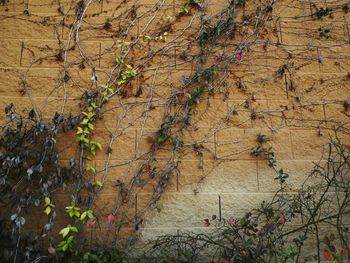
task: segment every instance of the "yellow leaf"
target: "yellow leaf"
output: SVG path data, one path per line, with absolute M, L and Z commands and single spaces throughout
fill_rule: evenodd
M 51 213 L 51 207 L 49 206 L 47 206 L 44 211 L 45 214 L 48 215 Z

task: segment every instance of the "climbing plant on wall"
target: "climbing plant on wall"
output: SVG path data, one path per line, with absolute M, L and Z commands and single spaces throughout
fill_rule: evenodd
M 37 48 L 43 55 L 39 57 L 32 56 L 27 69 L 22 75 L 20 93 L 33 99 L 28 82 L 31 68 L 52 61 L 60 66 L 57 86 L 50 93 L 61 92 L 62 97 L 53 118 L 48 119 L 35 107 L 23 112 L 16 111 L 18 106 L 11 103 L 4 108 L 6 118 L 1 126 L 0 158 L 1 162 L 0 189 L 2 194 L 1 207 L 1 254 L 6 261 L 27 262 L 46 260 L 97 262 L 125 262 L 133 256 L 131 252 L 139 230 L 150 211 L 161 210 L 158 201 L 181 172 L 181 160 L 189 153 L 194 154 L 201 170 L 206 152 L 219 163 L 220 157 L 207 146 L 208 138 L 228 126 L 239 127 L 247 122 L 255 123 L 275 114 L 275 111 L 259 111 L 254 108 L 255 95 L 247 91 L 246 82 L 234 72 L 243 66 L 255 48 L 262 43 L 263 53 L 270 45 L 269 33 L 276 33 L 276 25 L 271 29 L 274 8 L 280 1 L 257 1 L 231 0 L 217 13 L 209 15 L 211 6 L 203 1 L 185 1 L 179 6 L 174 5 L 175 15 L 164 15 L 170 6 L 163 0 L 159 0 L 143 9 L 126 1 L 114 5 L 108 18 L 103 11 L 89 12 L 98 1 L 72 1 L 69 7 L 58 5 L 59 23 L 54 25 L 58 48 L 53 50 L 49 47 Z M 317 232 L 318 224 L 329 218 L 317 218 L 319 206 L 310 201 L 315 196 L 306 198 L 305 193 L 314 189 L 302 189 L 295 199 L 284 192 L 289 176 L 277 163 L 273 148 L 266 145 L 270 138 L 262 134 L 257 134 L 257 145 L 227 154 L 232 155 L 248 152 L 251 157 L 264 159 L 275 172 L 281 187 L 274 200 L 241 218 L 217 222 L 220 237 L 189 234 L 163 237 L 157 240 L 147 257 L 152 257 L 161 250 L 167 252 L 156 257 L 172 262 L 199 262 L 199 250 L 212 245 L 218 252 L 213 259 L 231 262 L 277 262 L 281 260 L 298 259 L 304 239 L 311 230 Z M 186 132 L 198 129 L 195 122 L 200 106 L 207 104 L 207 111 L 211 111 L 210 100 L 216 96 L 223 96 L 223 101 L 227 100 L 230 90 L 221 89 L 233 78 L 235 87 L 246 96 L 239 112 L 248 113 L 248 119 L 238 123 L 231 121 L 239 114 L 235 107 L 229 109 L 227 114 L 215 121 L 215 125 L 203 140 L 187 141 Z M 137 143 L 145 142 L 145 150 L 140 156 L 136 153 L 122 164 L 111 164 L 115 149 L 113 145 L 124 131 L 138 122 L 142 123 Z M 189 75 L 180 77 L 174 86 L 168 87 L 165 97 L 159 98 L 155 83 L 171 49 L 175 49 L 175 67 L 190 62 L 193 67 Z M 136 163 L 136 167 L 127 178 L 113 182 L 113 187 L 118 190 L 113 204 L 106 213 L 99 213 L 98 195 L 107 187 L 109 170 L 116 166 L 130 167 Z M 296 93 L 294 74 L 298 67 L 292 61 L 293 53 L 284 50 L 288 55 L 287 61 L 274 70 L 276 80 L 285 81 L 287 96 L 294 96 L 297 101 L 302 100 Z M 296 230 L 305 231 L 305 235 L 286 248 L 284 242 L 287 235 L 283 230 L 286 223 L 293 220 L 296 214 L 304 216 L 308 222 Z M 106 37 L 113 40 L 112 47 L 96 55 L 90 55 L 84 42 L 91 32 L 100 37 Z M 341 258 L 348 249 L 347 230 L 343 229 L 343 221 L 338 221 L 342 247 L 335 250 L 330 236 L 323 257 L 336 259 Z M 118 109 L 115 131 L 110 132 L 106 143 L 99 139 L 99 125 L 114 108 Z M 77 84 L 73 77 L 80 72 L 88 72 L 90 76 L 79 89 L 79 108 L 70 109 L 72 86 Z M 343 183 L 341 191 L 348 187 L 346 180 L 340 180 L 328 169 L 319 174 L 328 184 L 322 184 L 325 193 Z M 106 235 L 102 245 L 88 238 L 91 228 L 106 223 L 112 238 Z M 130 216 L 130 211 L 137 206 L 139 193 L 148 187 L 152 189 L 143 212 Z M 163 110 L 160 124 L 146 137 L 144 131 L 152 113 L 159 109 L 160 104 Z M 40 20 L 26 7 L 23 20 L 36 24 L 53 25 L 50 17 Z M 46 217 L 40 233 L 32 235 L 27 227 L 33 217 Z M 318 8 L 311 16 L 321 23 L 336 10 Z M 77 145 L 78 154 L 63 156 L 58 142 Z M 346 167 L 347 152 L 340 143 L 333 143 L 341 162 Z M 322 25 L 314 32 L 322 41 L 331 38 L 331 31 Z M 344 208 L 348 203 L 346 196 L 340 210 L 333 214 L 331 219 L 342 216 L 348 212 Z M 131 109 L 141 104 L 145 106 L 140 114 L 132 117 Z M 105 161 L 102 168 L 95 165 L 102 153 Z M 33 47 L 22 46 L 22 51 L 34 55 Z M 101 60 L 107 58 L 110 63 L 108 68 L 101 67 Z M 124 229 L 131 230 L 126 241 L 122 234 Z M 278 109 L 284 122 L 288 119 L 284 114 L 285 109 Z M 347 12 L 346 5 L 336 6 L 338 11 Z M 169 153 L 164 161 L 158 157 L 165 152 Z M 349 132 L 346 127 L 338 128 L 337 132 Z M 301 210 L 297 210 L 296 203 L 304 204 Z M 226 240 L 220 238 L 226 233 L 231 236 Z M 62 204 L 62 196 L 68 196 L 66 203 Z M 342 102 L 344 109 L 348 111 L 347 102 Z M 205 225 L 215 224 L 206 218 Z M 101 20 L 97 23 L 91 23 L 96 17 Z M 144 85 L 150 85 L 146 95 Z M 318 261 L 322 257 L 318 248 Z M 119 125 L 126 120 L 127 125 Z M 325 203 L 320 199 L 320 206 Z

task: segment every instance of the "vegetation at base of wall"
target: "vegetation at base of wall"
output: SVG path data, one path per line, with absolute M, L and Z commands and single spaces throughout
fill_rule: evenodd
M 201 261 L 221 263 L 232 262 L 238 263 L 259 262 L 263 263 L 270 262 L 298 262 L 327 260 L 337 262 L 346 262 L 350 259 L 349 248 L 350 231 L 347 224 L 350 213 L 350 153 L 349 148 L 341 143 L 337 137 L 327 145 L 328 149 L 322 162 L 316 163 L 301 187 L 292 193 L 289 188 L 293 186 L 286 177 L 281 178 L 278 170 L 275 180 L 280 181 L 281 187 L 275 194 L 271 201 L 263 201 L 260 206 L 249 211 L 242 217 L 237 217 L 232 210 L 232 217 L 222 219 L 215 215 L 210 219 L 204 219 L 204 225 L 208 227 L 208 231 L 190 232 L 180 232 L 175 235 L 163 235 L 146 245 L 147 251 L 146 255 L 149 259 L 144 262 L 203 262 Z M 300 257 L 303 251 L 304 256 Z M 159 258 L 165 258 L 160 261 Z
M 202 161 L 205 147 L 202 143 L 187 144 L 182 134 L 193 126 L 193 118 L 199 106 L 216 95 L 215 82 L 230 73 L 229 67 L 241 64 L 250 53 L 255 41 L 263 39 L 267 22 L 271 20 L 275 1 L 260 1 L 253 11 L 247 12 L 241 22 L 236 20 L 236 12 L 250 3 L 243 0 L 232 0 L 216 15 L 211 18 L 206 15 L 203 2 L 189 0 L 181 6 L 174 21 L 170 19 L 165 26 L 151 36 L 140 35 L 128 42 L 121 39 L 118 45 L 122 51 L 112 55 L 115 63 L 107 81 L 99 83 L 93 63 L 86 57 L 79 41 L 80 25 L 91 1 L 77 1 L 72 22 L 61 21 L 69 32 L 76 32 L 75 38 L 68 37 L 66 49 L 57 51 L 55 59 L 64 64 L 63 84 L 70 80 L 66 56 L 74 39 L 73 47 L 80 51 L 81 60 L 79 66 L 82 70 L 87 66 L 91 67 L 93 88 L 84 90 L 80 102 L 81 110 L 75 117 L 63 115 L 66 98 L 63 104 L 62 113 L 56 113 L 52 120 L 44 121 L 34 108 L 26 114 L 18 114 L 11 103 L 5 109 L 6 120 L 1 126 L 0 149 L 0 190 L 2 197 L 0 204 L 0 238 L 1 258 L 9 262 L 136 262 L 200 262 L 203 255 L 210 253 L 212 262 L 285 262 L 289 260 L 299 262 L 302 249 L 311 236 L 315 236 L 317 247 L 316 260 L 327 259 L 341 262 L 343 258 L 348 257 L 348 230 L 344 222 L 348 206 L 348 150 L 338 141 L 331 142 L 326 167 L 317 165 L 309 177 L 319 179 L 321 183 L 310 187 L 306 184 L 296 195 L 289 195 L 289 175 L 278 164 L 272 147 L 266 145 L 268 138 L 262 134 L 257 135 L 258 145 L 248 151 L 252 157 L 266 160 L 269 167 L 276 172 L 275 179 L 281 187 L 274 199 L 249 212 L 243 217 L 204 219 L 204 226 L 216 228 L 208 233 L 180 233 L 174 236 L 162 236 L 151 242 L 151 247 L 141 259 L 134 259 L 142 251 L 129 251 L 133 247 L 120 245 L 117 237 L 106 247 L 91 243 L 84 235 L 84 231 L 104 220 L 108 222 L 112 231 L 119 233 L 126 223 L 117 206 L 106 218 L 99 218 L 92 207 L 100 190 L 104 187 L 104 179 L 98 179 L 94 159 L 97 152 L 106 149 L 106 157 L 110 159 L 112 149 L 95 139 L 95 126 L 103 114 L 104 107 L 114 96 L 122 100 L 128 96 L 128 90 L 137 77 L 143 78 L 143 64 L 135 65 L 129 62 L 128 53 L 143 45 L 167 43 L 172 25 L 194 12 L 200 12 L 201 24 L 193 43 L 197 43 L 200 51 L 196 59 L 196 66 L 190 76 L 183 78 L 179 85 L 166 100 L 166 109 L 161 123 L 154 133 L 147 138 L 150 148 L 130 181 L 114 183 L 120 192 L 122 204 L 135 202 L 137 191 L 152 184 L 154 191 L 147 205 L 147 211 L 157 208 L 157 204 L 169 184 L 179 173 L 179 165 L 186 149 L 190 149 Z M 70 158 L 68 165 L 63 165 L 56 144 L 57 136 L 71 130 L 75 132 L 75 138 L 78 143 L 80 153 L 78 159 Z M 235 38 L 238 34 L 242 39 L 222 56 L 208 62 L 211 52 L 220 42 Z M 39 234 L 26 229 L 27 222 L 33 217 L 45 217 L 46 221 Z M 58 191 L 67 190 L 69 199 L 62 214 L 58 215 Z M 275 74 L 279 78 L 292 76 L 293 64 L 281 65 Z M 320 7 L 313 16 L 322 21 L 333 14 L 334 10 Z M 159 165 L 156 154 L 165 149 L 172 153 L 164 166 Z M 331 39 L 331 30 L 322 26 L 317 31 L 321 40 Z M 128 222 L 136 232 L 144 220 L 146 213 Z M 321 225 L 326 223 L 334 227 L 334 233 L 324 236 L 320 233 Z M 329 192 L 345 194 L 341 197 L 336 195 L 337 207 L 329 210 L 329 205 L 335 201 L 327 196 Z M 97 30 L 111 31 L 112 23 L 107 19 L 102 27 Z M 300 218 L 304 221 L 299 227 L 288 227 Z M 255 121 L 260 116 L 252 109 L 250 119 Z M 237 83 L 240 90 L 245 90 L 244 84 L 240 79 Z M 289 236 L 299 232 L 303 233 L 290 241 Z M 146 53 L 151 58 L 162 50 Z M 349 8 L 344 5 L 338 8 L 347 13 Z M 134 9 L 129 16 L 133 19 L 137 16 Z M 58 221 L 66 221 L 57 230 Z M 290 80 L 290 90 L 296 89 Z M 143 93 L 140 88 L 135 97 Z M 24 14 L 31 16 L 27 9 Z M 184 51 L 182 58 L 188 57 Z M 127 34 L 129 27 L 122 34 Z M 154 107 L 149 103 L 150 110 Z
M 0 160 L 1 164 L 0 173 L 0 184 L 1 198 L 0 202 L 1 212 L 1 257 L 5 260 L 12 258 L 14 262 L 35 259 L 40 255 L 39 243 L 42 239 L 39 235 L 33 236 L 24 232 L 24 226 L 29 215 L 33 213 L 39 213 L 40 217 L 47 216 L 47 223 L 43 226 L 42 235 L 48 243 L 52 242 L 52 232 L 57 214 L 55 210 L 55 192 L 66 184 L 75 180 L 79 177 L 75 165 L 75 161 L 71 160 L 69 166 L 61 166 L 59 158 L 59 154 L 55 148 L 57 133 L 63 126 L 70 127 L 75 125 L 78 119 L 70 118 L 65 121 L 61 115 L 56 114 L 53 120 L 48 123 L 41 121 L 34 110 L 29 111 L 27 115 L 22 116 L 16 112 L 13 104 L 8 104 L 5 109 L 6 118 L 5 124 L 1 126 L 0 149 Z
M 54 145 L 57 130 L 68 123 L 57 115 L 50 126 L 36 120 L 33 111 L 25 118 L 16 113 L 12 103 L 6 107 L 7 122 L 3 129 L 1 140 L 1 166 L 2 214 L 8 216 L 2 218 L 1 240 L 2 256 L 5 260 L 10 258 L 26 262 L 40 259 L 44 261 L 56 258 L 61 261 L 72 260 L 83 262 L 197 262 L 210 253 L 212 262 L 298 262 L 302 250 L 311 242 L 317 248 L 309 260 L 319 260 L 324 259 L 345 262 L 349 257 L 349 230 L 345 222 L 350 213 L 350 179 L 350 151 L 336 136 L 328 145 L 327 153 L 323 160 L 316 164 L 299 190 L 295 193 L 291 193 L 290 175 L 277 168 L 272 148 L 265 152 L 263 144 L 270 140 L 263 134 L 256 135 L 259 146 L 252 149 L 252 154 L 258 158 L 266 159 L 270 167 L 276 171 L 275 180 L 279 181 L 280 188 L 270 202 L 262 202 L 260 206 L 248 212 L 242 217 L 219 218 L 214 214 L 211 219 L 204 219 L 203 223 L 209 230 L 201 233 L 182 232 L 176 235 L 167 235 L 158 237 L 141 250 L 147 253 L 139 259 L 130 258 L 129 254 L 114 248 L 90 248 L 77 235 L 83 225 L 92 225 L 96 223 L 93 211 L 89 209 L 82 210 L 74 200 L 65 210 L 70 222 L 58 232 L 62 237 L 61 241 L 54 246 L 51 232 L 56 218 L 55 204 L 53 192 L 75 178 L 80 177 L 73 164 L 69 167 L 60 167 Z M 26 220 L 26 214 L 37 207 L 48 219 L 41 236 L 27 236 L 21 232 Z M 44 249 L 43 244 L 47 246 L 47 253 L 42 254 Z M 328 232 L 322 233 L 326 225 Z M 110 222 L 114 223 L 114 218 L 110 218 Z

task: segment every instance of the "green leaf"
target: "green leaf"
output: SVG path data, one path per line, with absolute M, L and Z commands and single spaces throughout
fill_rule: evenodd
M 48 215 L 50 214 L 52 209 L 51 208 L 50 206 L 46 206 L 45 210 L 44 208 L 44 212 L 47 216 Z
M 120 85 L 124 84 L 126 81 L 125 80 L 121 80 L 116 84 Z
M 83 221 L 84 221 L 89 218 L 93 218 L 94 217 L 93 214 L 92 210 L 88 210 L 84 212 L 81 214 L 80 220 Z
M 89 118 L 87 119 L 91 119 L 97 114 L 93 112 L 89 112 L 87 116 Z
M 88 123 L 89 119 L 85 118 L 79 123 L 82 125 L 86 125 Z
M 87 213 L 87 214 L 89 218 L 93 218 L 94 216 L 93 215 L 93 211 L 92 210 L 88 210 Z
M 82 128 L 78 126 L 77 129 L 77 133 L 75 134 L 82 134 L 83 133 L 83 129 Z
M 102 145 L 100 143 L 96 142 L 96 144 L 95 144 L 98 149 L 102 150 Z
M 78 140 L 79 141 L 80 141 L 87 144 L 89 143 L 89 139 L 87 138 L 83 135 L 81 135 Z
M 88 214 L 86 210 L 85 212 L 82 213 L 80 219 L 81 221 L 85 220 Z
M 101 181 L 99 180 L 95 180 L 94 184 L 99 187 L 102 187 L 103 185 Z
M 178 10 L 178 15 L 185 15 L 189 13 L 189 10 L 185 8 L 182 8 L 179 12 Z
M 96 155 L 96 150 L 94 146 L 91 150 L 91 153 L 94 155 Z
M 45 197 L 44 202 L 45 200 L 45 206 L 47 206 L 51 204 L 51 201 L 49 197 Z
M 70 231 L 75 232 L 77 233 L 78 231 L 77 227 L 73 226 L 70 226 Z
M 119 64 L 124 64 L 124 61 L 122 59 L 119 55 L 116 55 L 116 62 Z
M 78 217 L 80 217 L 80 212 L 76 211 L 78 210 L 74 210 L 72 211 L 73 213 L 72 212 L 73 216 Z
M 60 229 L 62 230 L 58 233 L 61 234 L 63 238 L 67 236 L 68 235 L 70 231 L 70 227 L 69 226 L 62 229 Z
M 96 173 L 96 171 L 94 167 L 89 164 L 87 164 L 85 170 L 88 172 Z
M 64 252 L 68 250 L 68 245 L 69 244 L 65 243 L 62 248 L 62 252 L 63 250 Z

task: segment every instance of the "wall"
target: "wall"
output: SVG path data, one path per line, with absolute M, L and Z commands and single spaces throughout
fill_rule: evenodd
M 250 156 L 251 149 L 257 146 L 256 135 L 263 132 L 269 139 L 265 144 L 272 147 L 279 167 L 283 167 L 290 175 L 291 191 L 297 190 L 308 174 L 313 162 L 320 159 L 323 147 L 328 141 L 333 128 L 345 125 L 340 135 L 347 139 L 350 112 L 344 102 L 350 99 L 349 16 L 341 7 L 349 1 L 289 1 L 277 1 L 264 30 L 254 44 L 243 51 L 242 58 L 225 71 L 225 76 L 214 81 L 215 96 L 206 95 L 194 109 L 191 127 L 183 133 L 184 141 L 188 147 L 181 157 L 178 175 L 171 179 L 155 210 L 145 209 L 157 186 L 151 184 L 137 190 L 136 201 L 120 206 L 128 220 L 134 222 L 123 229 L 127 233 L 134 229 L 134 223 L 143 218 L 141 235 L 146 239 L 162 233 L 175 233 L 179 230 L 206 231 L 203 220 L 215 215 L 219 218 L 239 217 L 262 201 L 269 199 L 278 188 L 274 173 L 265 160 Z M 199 64 L 193 59 L 200 53 L 196 39 L 200 25 L 200 16 L 194 8 L 188 16 L 174 18 L 185 2 L 178 0 L 158 1 L 159 9 L 154 9 L 155 0 L 129 1 L 108 0 L 94 1 L 88 8 L 80 28 L 80 48 L 72 43 L 76 32 L 70 32 L 70 25 L 76 23 L 74 12 L 77 3 L 66 0 L 5 0 L 0 7 L 0 85 L 1 106 L 14 101 L 17 111 L 33 106 L 44 119 L 50 119 L 56 111 L 75 115 L 81 112 L 80 99 L 85 90 L 93 90 L 95 84 L 91 81 L 92 67 L 96 72 L 99 84 L 104 84 L 115 64 L 116 55 L 139 36 L 159 37 L 159 31 L 170 24 L 166 41 L 156 40 L 146 41 L 130 51 L 126 62 L 141 68 L 142 73 L 127 88 L 124 95 L 112 98 L 103 109 L 103 117 L 97 122 L 94 136 L 105 148 L 92 160 L 101 178 L 105 177 L 104 187 L 98 195 L 95 208 L 101 219 L 101 228 L 91 229 L 92 239 L 105 238 L 110 229 L 105 219 L 120 203 L 119 188 L 115 186 L 117 180 L 128 182 L 147 155 L 150 148 L 147 138 L 158 129 L 169 107 L 167 98 L 181 86 L 181 77 L 190 75 Z M 62 133 L 58 144 L 63 162 L 79 153 L 73 132 Z M 206 65 L 235 50 L 241 36 L 236 31 L 237 37 L 231 41 L 222 41 L 209 53 Z M 213 17 L 227 2 L 221 1 L 208 1 L 206 14 Z M 243 21 L 245 14 L 255 13 L 256 1 L 248 1 L 247 5 L 238 13 L 238 21 Z M 165 147 L 157 155 L 158 166 L 162 166 L 171 157 L 171 151 Z M 334 9 L 333 15 L 318 19 L 313 15 L 321 6 Z M 320 35 L 319 28 L 330 30 L 329 37 Z M 70 201 L 66 193 L 56 199 Z M 111 149 L 110 159 L 106 160 L 108 145 Z M 63 52 L 69 46 L 66 59 Z M 148 59 L 153 50 L 159 51 Z M 122 36 L 127 29 L 130 34 Z M 63 81 L 66 72 L 69 77 Z

